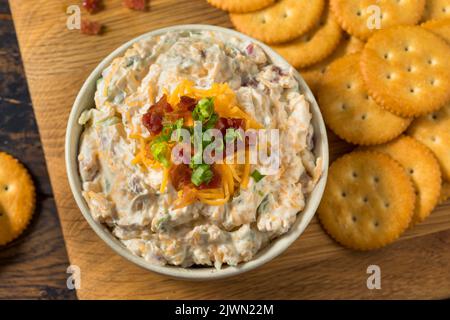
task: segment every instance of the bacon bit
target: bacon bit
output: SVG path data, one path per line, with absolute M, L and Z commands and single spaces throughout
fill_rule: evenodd
M 160 133 L 162 131 L 163 127 L 162 123 L 163 119 L 163 116 L 159 113 L 150 111 L 148 112 L 142 116 L 142 122 L 143 124 L 152 135 L 156 135 Z
M 177 109 L 181 111 L 193 111 L 197 103 L 197 100 L 193 98 L 186 96 L 181 96 L 180 101 L 177 106 Z
M 145 11 L 147 6 L 146 5 L 146 0 L 123 0 L 123 5 L 128 8 L 134 10 Z
M 163 124 L 162 124 L 165 113 L 173 112 L 173 108 L 167 101 L 167 96 L 163 95 L 158 102 L 150 107 L 147 112 L 142 117 L 142 123 L 152 135 L 159 134 L 163 128 Z
M 163 95 L 160 99 L 154 106 L 158 111 L 166 112 L 171 113 L 169 112 L 173 112 L 173 108 L 167 101 L 167 96 L 165 95 Z
M 83 0 L 82 4 L 85 9 L 90 13 L 94 13 L 98 12 L 101 8 L 102 7 L 101 0 Z
M 226 134 L 226 130 L 230 128 L 237 129 L 243 129 L 245 124 L 244 119 L 223 118 L 219 118 L 219 120 L 216 125 L 215 128 L 220 130 L 223 136 Z
M 192 188 L 194 187 L 191 181 L 192 169 L 190 169 L 188 165 L 184 164 L 180 164 L 178 165 L 173 165 L 170 169 L 169 174 L 170 180 L 173 186 L 177 191 L 183 189 L 184 187 L 188 187 Z
M 102 29 L 102 25 L 100 23 L 92 21 L 86 19 L 82 19 L 81 22 L 81 26 L 80 30 L 82 34 L 91 35 L 96 35 L 100 34 Z

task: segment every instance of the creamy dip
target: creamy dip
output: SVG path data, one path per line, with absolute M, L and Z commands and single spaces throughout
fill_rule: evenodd
M 289 231 L 300 212 L 304 209 L 307 196 L 313 189 L 321 174 L 321 160 L 313 155 L 313 130 L 309 105 L 300 89 L 292 70 L 274 65 L 258 45 L 218 33 L 210 32 L 173 32 L 139 41 L 121 57 L 116 59 L 101 74 L 95 95 L 95 107 L 84 112 L 78 121 L 84 125 L 78 158 L 83 194 L 94 219 L 108 226 L 113 234 L 133 253 L 155 264 L 167 264 L 185 267 L 200 265 L 220 267 L 225 264 L 234 266 L 251 259 L 272 240 Z M 250 178 L 247 188 L 238 190 L 226 204 L 214 206 L 197 201 L 183 208 L 174 209 L 173 202 L 178 192 L 169 184 L 163 193 L 159 192 L 164 175 L 161 169 L 143 168 L 132 162 L 141 146 L 133 136 L 137 131 L 144 137 L 150 135 L 142 123 L 142 115 L 167 91 L 171 92 L 181 81 L 190 80 L 199 88 L 209 88 L 215 83 L 226 83 L 235 93 L 240 107 L 266 128 L 279 128 L 281 163 L 279 172 L 259 180 Z M 251 170 L 260 169 L 258 165 L 252 165 Z

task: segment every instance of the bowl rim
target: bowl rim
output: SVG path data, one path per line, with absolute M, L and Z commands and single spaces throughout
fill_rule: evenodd
M 83 84 L 72 106 L 67 125 L 65 140 L 65 158 L 66 170 L 71 191 L 82 214 L 92 229 L 113 251 L 129 261 L 145 269 L 174 278 L 189 280 L 203 280 L 220 279 L 240 274 L 254 269 L 270 261 L 285 251 L 304 231 L 315 214 L 323 194 L 328 174 L 329 155 L 327 134 L 324 122 L 317 103 L 311 91 L 297 70 L 290 65 L 286 60 L 268 46 L 257 40 L 234 30 L 216 26 L 201 24 L 183 24 L 153 30 L 132 39 L 117 48 L 100 62 L 90 74 Z M 261 47 L 273 63 L 293 70 L 295 78 L 299 83 L 300 89 L 310 104 L 310 110 L 312 114 L 312 121 L 315 131 L 314 140 L 320 139 L 320 143 L 314 147 L 319 148 L 320 152 L 316 157 L 322 157 L 322 175 L 312 192 L 308 195 L 306 205 L 302 212 L 298 213 L 296 221 L 291 227 L 288 232 L 275 239 L 262 249 L 249 261 L 240 263 L 236 266 L 225 266 L 218 270 L 214 266 L 198 268 L 185 268 L 167 265 L 162 266 L 153 264 L 134 254 L 130 251 L 103 225 L 93 219 L 87 204 L 81 194 L 81 180 L 79 175 L 77 158 L 82 130 L 82 126 L 78 124 L 78 118 L 82 111 L 92 107 L 92 104 L 86 104 L 83 100 L 89 94 L 92 101 L 95 90 L 95 84 L 101 73 L 116 57 L 120 56 L 135 43 L 143 39 L 164 34 L 173 31 L 191 31 L 210 31 L 223 33 L 228 36 L 233 36 L 245 41 L 254 43 Z

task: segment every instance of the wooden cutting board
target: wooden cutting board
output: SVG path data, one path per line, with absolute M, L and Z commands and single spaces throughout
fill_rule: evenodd
M 81 268 L 81 288 L 77 293 L 81 299 L 106 298 L 199 299 L 320 298 L 437 298 L 450 297 L 450 230 L 450 211 L 450 203 L 439 206 L 428 220 L 409 231 L 396 243 L 378 251 L 363 253 L 347 250 L 334 243 L 322 230 L 317 220 L 313 220 L 307 230 L 285 253 L 259 269 L 237 277 L 218 281 L 194 282 L 175 280 L 149 272 L 130 263 L 117 255 L 96 236 L 78 210 L 68 186 L 64 162 L 64 138 L 67 120 L 74 99 L 83 82 L 98 63 L 111 51 L 131 38 L 157 28 L 183 23 L 200 23 L 232 27 L 225 13 L 209 6 L 205 0 L 151 0 L 151 10 L 147 12 L 134 12 L 122 7 L 121 0 L 105 0 L 105 10 L 90 17 L 105 24 L 108 32 L 101 36 L 85 36 L 66 28 L 66 9 L 68 5 L 81 3 L 81 1 L 10 0 L 11 7 L 33 104 L 40 131 L 70 261 Z M 372 264 L 380 265 L 382 274 L 382 290 L 367 290 L 367 267 Z M 352 148 L 331 136 L 331 159 Z

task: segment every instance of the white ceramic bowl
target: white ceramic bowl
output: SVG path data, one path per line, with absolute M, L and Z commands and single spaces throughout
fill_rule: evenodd
M 83 129 L 78 123 L 78 119 L 82 111 L 93 106 L 96 87 L 96 80 L 101 76 L 101 72 L 111 63 L 114 58 L 121 56 L 133 43 L 146 38 L 176 30 L 206 30 L 223 33 L 234 36 L 246 41 L 251 41 L 259 45 L 276 65 L 290 67 L 284 59 L 267 46 L 260 42 L 236 31 L 215 26 L 205 25 L 180 25 L 152 31 L 131 40 L 115 50 L 103 60 L 87 78 L 77 96 L 71 111 L 67 127 L 65 146 L 65 159 L 69 183 L 75 199 L 84 217 L 95 232 L 104 241 L 117 253 L 128 260 L 146 269 L 162 274 L 177 278 L 193 280 L 207 280 L 228 277 L 246 272 L 264 264 L 276 257 L 288 248 L 303 232 L 314 215 L 322 197 L 327 177 L 328 161 L 328 142 L 324 123 L 317 102 L 299 73 L 295 72 L 295 76 L 300 84 L 301 89 L 310 103 L 313 117 L 312 121 L 315 132 L 314 140 L 315 144 L 315 155 L 323 159 L 323 173 L 315 188 L 308 198 L 305 209 L 299 214 L 295 223 L 291 228 L 289 232 L 271 242 L 268 246 L 259 252 L 251 261 L 240 264 L 236 267 L 224 266 L 220 271 L 213 267 L 197 268 L 184 268 L 173 266 L 160 266 L 149 263 L 142 258 L 134 255 L 117 239 L 110 232 L 105 226 L 97 222 L 92 218 L 87 204 L 81 194 L 81 180 L 79 175 L 77 158 L 80 135 Z

